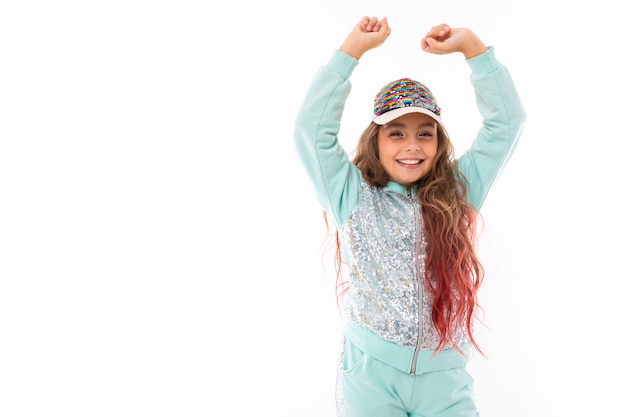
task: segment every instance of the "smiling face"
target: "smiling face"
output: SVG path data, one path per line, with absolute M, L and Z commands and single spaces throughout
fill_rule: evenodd
M 391 180 L 404 186 L 410 186 L 423 177 L 432 169 L 437 153 L 438 143 L 436 122 L 430 117 L 421 113 L 411 113 L 399 117 L 392 121 L 380 127 L 377 138 L 379 158 Z

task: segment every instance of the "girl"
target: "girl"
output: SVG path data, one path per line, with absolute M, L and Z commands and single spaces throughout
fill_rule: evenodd
M 362 134 L 352 162 L 336 140 L 343 109 L 350 90 L 349 78 L 364 53 L 383 44 L 391 32 L 386 18 L 364 17 L 351 31 L 341 46 L 315 76 L 297 118 L 295 132 L 296 149 L 314 185 L 319 201 L 338 227 L 342 255 L 349 266 L 348 291 L 343 307 L 345 313 L 344 346 L 338 383 L 338 413 L 349 417 L 476 416 L 472 379 L 464 369 L 475 344 L 472 323 L 477 303 L 476 292 L 482 280 L 482 269 L 473 247 L 477 211 L 511 153 L 522 130 L 525 114 L 508 71 L 495 57 L 493 48 L 487 47 L 471 30 L 440 25 L 433 27 L 421 41 L 422 50 L 433 54 L 462 53 L 472 72 L 471 78 L 483 124 L 470 150 L 454 161 L 453 148 L 442 123 L 440 108 L 434 96 L 426 86 L 410 78 L 396 80 L 383 87 L 375 97 L 372 121 Z

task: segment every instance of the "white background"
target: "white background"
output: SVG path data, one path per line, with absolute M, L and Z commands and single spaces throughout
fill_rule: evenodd
M 479 252 L 487 272 L 480 300 L 485 313 L 478 337 L 488 357 L 476 356 L 471 364 L 482 416 L 624 416 L 624 353 L 624 210 L 623 125 L 626 91 L 623 60 L 624 16 L 617 1 L 374 1 L 364 0 L 266 1 L 116 0 L 106 1 L 1 1 L 0 6 L 0 416 L 333 416 L 334 381 L 341 323 L 333 295 L 333 272 L 320 250 L 325 232 L 321 210 L 292 148 L 293 118 L 311 78 L 362 15 L 388 15 L 393 32 L 385 46 L 365 55 L 356 71 L 340 138 L 350 152 L 367 122 L 373 95 L 385 82 L 407 75 L 424 82 L 436 93 L 458 154 L 469 144 L 480 124 L 468 80 L 470 72 L 460 55 L 437 57 L 419 51 L 419 38 L 432 26 L 441 22 L 472 28 L 510 69 L 528 111 L 528 121 L 520 146 L 483 207 L 484 224 Z

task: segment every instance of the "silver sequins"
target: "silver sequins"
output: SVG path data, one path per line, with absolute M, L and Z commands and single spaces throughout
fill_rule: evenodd
M 342 240 L 351 262 L 349 281 L 351 290 L 345 304 L 345 313 L 348 320 L 371 331 L 383 339 L 407 348 L 435 349 L 439 342 L 439 336 L 431 321 L 432 299 L 427 289 L 423 287 L 424 279 L 423 274 L 427 244 L 421 231 L 421 210 L 417 199 L 364 183 L 361 190 L 359 203 L 342 229 Z M 459 344 L 467 341 L 462 331 L 457 330 L 455 340 Z

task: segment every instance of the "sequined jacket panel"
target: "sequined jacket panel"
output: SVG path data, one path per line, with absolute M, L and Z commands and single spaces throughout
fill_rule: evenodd
M 340 230 L 343 252 L 350 266 L 349 284 L 351 289 L 345 305 L 346 320 L 374 333 L 381 338 L 401 346 L 434 349 L 440 341 L 429 316 L 432 304 L 424 285 L 424 253 L 425 243 L 421 226 L 421 208 L 413 190 L 392 182 L 383 187 L 373 187 L 363 181 L 359 170 L 352 164 L 337 138 L 344 106 L 351 89 L 349 77 L 359 62 L 336 50 L 329 62 L 317 72 L 298 114 L 294 134 L 296 149 L 313 184 L 316 195 L 325 211 L 330 214 Z M 468 202 L 478 209 L 514 149 L 523 127 L 525 114 L 509 73 L 496 59 L 492 47 L 486 53 L 467 61 L 472 71 L 470 79 L 474 89 L 478 109 L 483 117 L 483 124 L 469 149 L 456 162 L 469 187 Z M 462 332 L 456 331 L 455 341 L 461 343 L 465 340 Z
M 411 190 L 404 190 L 404 194 L 394 191 L 388 187 L 376 187 L 363 182 L 358 203 L 348 219 L 340 230 L 343 245 L 350 250 L 350 292 L 344 307 L 346 319 L 374 333 L 384 339 L 408 348 L 435 349 L 439 342 L 439 336 L 430 319 L 432 298 L 424 286 L 424 271 L 426 243 L 422 232 L 421 211 L 419 203 Z M 466 341 L 463 332 L 457 328 L 454 339 L 458 346 Z

